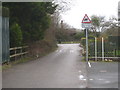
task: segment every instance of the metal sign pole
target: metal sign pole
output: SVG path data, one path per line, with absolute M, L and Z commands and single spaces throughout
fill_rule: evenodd
M 88 63 L 88 30 L 86 29 L 85 28 L 86 32 L 86 60 Z
M 2 64 L 2 2 L 0 0 L 0 64 Z
M 88 31 L 91 27 L 91 22 L 88 16 L 87 15 L 86 13 L 82 21 L 82 28 L 85 28 L 86 36 L 86 69 L 88 70 L 87 67 L 88 69 L 87 63 L 89 66 L 90 67 L 91 67 L 90 63 L 88 61 Z M 87 76 L 88 75 L 86 78 L 86 86 L 87 84 L 86 88 L 90 87 L 88 85 L 88 80 L 89 82 L 88 78 L 89 80 L 88 76 L 89 76 L 87 73 L 88 71 L 86 71 Z

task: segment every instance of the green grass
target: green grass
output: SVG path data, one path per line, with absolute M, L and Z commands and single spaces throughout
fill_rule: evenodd
M 120 50 L 115 51 L 117 52 L 117 56 L 120 56 Z
M 0 71 L 3 70 L 7 70 L 5 69 L 11 68 L 11 64 L 5 64 L 1 66 L 0 67 Z
M 8 63 L 2 65 L 2 70 L 5 70 L 10 68 L 14 65 L 17 64 L 24 63 L 33 59 L 34 58 L 26 57 L 15 61 L 12 61 Z
M 116 62 L 114 61 L 104 61 L 100 60 L 102 61 L 98 60 L 100 61 L 89 60 L 89 62 Z M 86 62 L 85 58 L 84 60 L 83 58 L 82 62 Z
M 9 64 L 7 64 L 7 63 L 2 65 L 0 68 L 0 70 L 5 70 L 10 68 L 15 65 L 22 63 L 24 63 L 30 61 L 35 60 L 41 57 L 45 56 L 54 51 L 58 48 L 57 47 L 55 48 L 54 48 L 47 52 L 42 54 L 37 58 L 38 57 L 25 57 L 18 60 L 9 62 Z
M 89 62 L 118 62 L 120 61 L 116 61 L 109 59 L 104 59 L 104 61 L 100 60 L 94 61 L 96 60 L 89 60 Z M 84 56 L 81 61 L 84 62 L 86 62 L 85 56 Z M 91 57 L 88 58 L 91 59 Z
M 107 57 L 114 57 L 115 55 L 115 51 L 110 51 L 108 52 L 104 52 L 104 55 Z M 120 50 L 118 51 L 117 49 L 116 53 L 116 57 L 119 56 L 120 56 Z M 102 52 L 97 52 L 98 57 L 99 56 L 102 56 Z M 94 56 L 94 54 L 90 54 L 90 56 Z
M 61 44 L 69 44 L 80 43 L 80 41 L 70 41 L 66 42 L 61 42 Z

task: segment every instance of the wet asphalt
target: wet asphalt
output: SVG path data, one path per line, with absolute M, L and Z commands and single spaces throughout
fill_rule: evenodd
M 87 67 L 86 71 L 87 69 L 87 74 L 88 82 L 87 83 L 89 84 L 87 84 L 89 88 L 118 88 L 118 63 L 116 62 L 91 62 L 91 68 Z
M 2 87 L 5 88 L 87 88 L 85 87 L 92 88 L 117 88 L 118 86 L 118 64 L 115 62 L 108 62 L 110 63 L 102 62 L 90 62 L 91 67 L 89 67 L 87 63 L 82 61 L 83 57 L 81 55 L 80 50 L 83 49 L 79 47 L 79 44 L 58 44 L 59 48 L 55 51 L 52 53 L 39 59 L 35 60 L 20 64 L 18 64 L 7 70 L 4 70 L 2 74 Z

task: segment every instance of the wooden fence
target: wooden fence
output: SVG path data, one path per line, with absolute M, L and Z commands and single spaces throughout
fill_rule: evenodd
M 24 54 L 25 56 L 28 52 L 27 47 L 28 49 L 28 46 L 25 46 L 21 47 L 16 47 L 8 49 L 10 50 L 10 60 L 11 58 L 15 58 L 16 61 L 16 57 L 20 56 L 21 58 Z

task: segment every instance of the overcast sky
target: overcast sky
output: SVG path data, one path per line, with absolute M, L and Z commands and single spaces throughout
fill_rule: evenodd
M 104 16 L 108 19 L 109 17 L 113 16 L 117 17 L 118 16 L 117 12 L 118 14 L 118 3 L 120 0 L 72 0 L 73 4 L 69 7 L 71 7 L 71 9 L 67 11 L 68 12 L 62 14 L 62 17 L 63 21 L 67 23 L 76 28 L 80 29 L 81 27 L 81 22 L 85 14 L 86 14 L 90 17 L 92 15 Z

